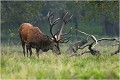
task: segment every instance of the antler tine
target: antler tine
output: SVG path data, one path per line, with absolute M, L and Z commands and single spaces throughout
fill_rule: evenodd
M 63 24 L 60 31 L 58 35 L 58 41 L 60 41 L 63 29 L 64 25 L 65 24 Z
M 63 17 L 63 21 L 65 18 L 68 14 L 68 12 L 66 12 L 66 13 Z
M 68 14 L 68 12 L 66 12 L 65 17 L 64 15 L 63 20 L 65 24 L 69 22 L 71 19 L 73 15 L 71 15 L 69 19 L 65 20 L 65 19 Z
M 49 10 L 47 17 L 48 15 L 49 22 L 50 20 L 50 25 L 52 26 L 56 24 L 57 22 L 58 24 L 58 20 L 61 18 L 58 18 L 52 22 L 51 23 L 51 19 L 53 16 L 53 12 L 50 12 Z
M 71 19 L 73 15 L 71 15 L 70 18 L 65 21 L 65 24 L 69 22 Z
M 69 41 L 70 37 L 62 39 L 60 39 L 60 43 L 67 43 Z
M 72 30 L 72 26 L 70 30 L 68 31 L 70 32 L 65 33 L 62 35 L 60 36 L 63 36 L 68 35 Z
M 66 38 L 64 40 L 60 40 L 60 43 L 67 43 L 69 41 L 70 37 Z
M 49 17 L 50 18 L 53 14 L 53 12 L 49 11 L 47 15 L 47 17 Z
M 50 14 L 50 10 L 47 15 L 48 18 Z
M 60 43 L 67 43 L 69 40 L 65 41 L 60 41 Z
M 52 27 L 53 26 L 51 20 L 51 19 L 53 16 L 53 12 L 49 11 L 47 15 L 49 22 L 50 27 Z
M 59 22 L 57 21 L 61 19 L 59 18 L 57 18 L 57 19 L 53 21 L 52 26 L 56 24 L 57 23 Z

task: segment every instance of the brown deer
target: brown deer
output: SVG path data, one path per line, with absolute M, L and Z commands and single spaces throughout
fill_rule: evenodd
M 37 56 L 39 56 L 39 52 L 41 51 L 46 52 L 49 50 L 51 50 L 57 54 L 61 54 L 59 46 L 59 43 L 65 43 L 66 40 L 66 42 L 69 40 L 65 39 L 61 39 L 61 37 L 63 37 L 65 35 L 70 33 L 70 30 L 69 32 L 62 35 L 63 28 L 65 24 L 69 22 L 71 20 L 72 16 L 68 19 L 65 19 L 68 14 L 69 13 L 66 13 L 62 20 L 63 20 L 63 23 L 59 33 L 56 39 L 56 37 L 55 37 L 58 32 L 55 34 L 53 34 L 52 29 L 55 24 L 59 22 L 57 21 L 61 18 L 59 18 L 53 21 L 51 20 L 53 17 L 53 12 L 48 12 L 48 19 L 50 27 L 50 31 L 52 38 L 47 35 L 46 35 L 37 27 L 35 27 L 29 23 L 25 23 L 21 24 L 21 25 L 18 31 L 19 31 L 19 33 L 21 40 L 23 51 L 25 57 L 25 46 L 26 44 L 27 54 L 28 57 L 28 50 L 30 53 L 30 57 L 32 54 L 32 49 L 30 48 L 35 48 L 36 50 Z

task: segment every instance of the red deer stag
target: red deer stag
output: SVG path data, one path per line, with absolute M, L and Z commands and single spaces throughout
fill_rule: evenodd
M 55 34 L 53 34 L 52 29 L 55 24 L 59 22 L 57 21 L 61 18 L 59 18 L 53 21 L 51 20 L 53 17 L 53 12 L 48 12 L 48 16 L 47 14 L 48 18 L 50 27 L 50 31 L 52 38 L 47 35 L 46 35 L 37 27 L 35 27 L 29 23 L 25 23 L 21 24 L 21 25 L 18 31 L 19 31 L 19 33 L 21 40 L 23 51 L 25 57 L 25 46 L 26 44 L 27 54 L 28 57 L 28 50 L 30 53 L 30 57 L 32 54 L 32 49 L 30 48 L 35 48 L 36 50 L 37 56 L 39 56 L 39 51 L 48 52 L 46 51 L 51 50 L 57 54 L 61 54 L 59 46 L 59 43 L 65 43 L 66 40 L 69 41 L 66 39 L 62 39 L 60 38 L 67 34 L 69 34 L 71 30 L 67 33 L 63 34 L 62 33 L 64 25 L 70 21 L 72 17 L 72 15 L 69 19 L 65 19 L 68 14 L 69 13 L 66 13 L 62 20 L 63 20 L 63 23 L 59 33 L 56 39 L 56 37 L 55 37 L 58 32 Z

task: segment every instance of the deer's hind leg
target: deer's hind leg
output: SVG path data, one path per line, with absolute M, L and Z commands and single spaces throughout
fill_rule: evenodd
M 25 42 L 21 40 L 23 51 L 25 57 Z

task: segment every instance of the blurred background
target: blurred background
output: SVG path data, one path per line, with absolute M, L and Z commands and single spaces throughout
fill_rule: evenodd
M 55 16 L 54 15 L 54 19 L 55 19 L 62 16 L 63 13 L 69 12 L 69 15 L 73 15 L 72 19 L 68 24 L 64 26 L 64 30 L 63 33 L 65 33 L 69 31 L 71 27 L 73 28 L 72 32 L 67 36 L 65 37 L 72 35 L 70 39 L 71 41 L 74 40 L 80 40 L 84 35 L 77 32 L 73 29 L 78 29 L 87 33 L 95 35 L 97 37 L 101 37 L 105 36 L 110 37 L 118 37 L 119 35 L 119 0 L 117 2 L 117 0 L 115 1 L 1 1 L 1 37 L 2 43 L 12 43 L 17 44 L 15 43 L 20 43 L 20 39 L 18 33 L 18 29 L 22 23 L 28 22 L 35 26 L 38 26 L 44 34 L 50 35 L 49 28 L 48 20 L 47 18 L 47 14 L 49 11 L 53 11 Z M 54 27 L 53 32 L 56 33 L 57 29 L 59 29 L 60 28 L 62 24 L 61 19 L 60 22 Z

